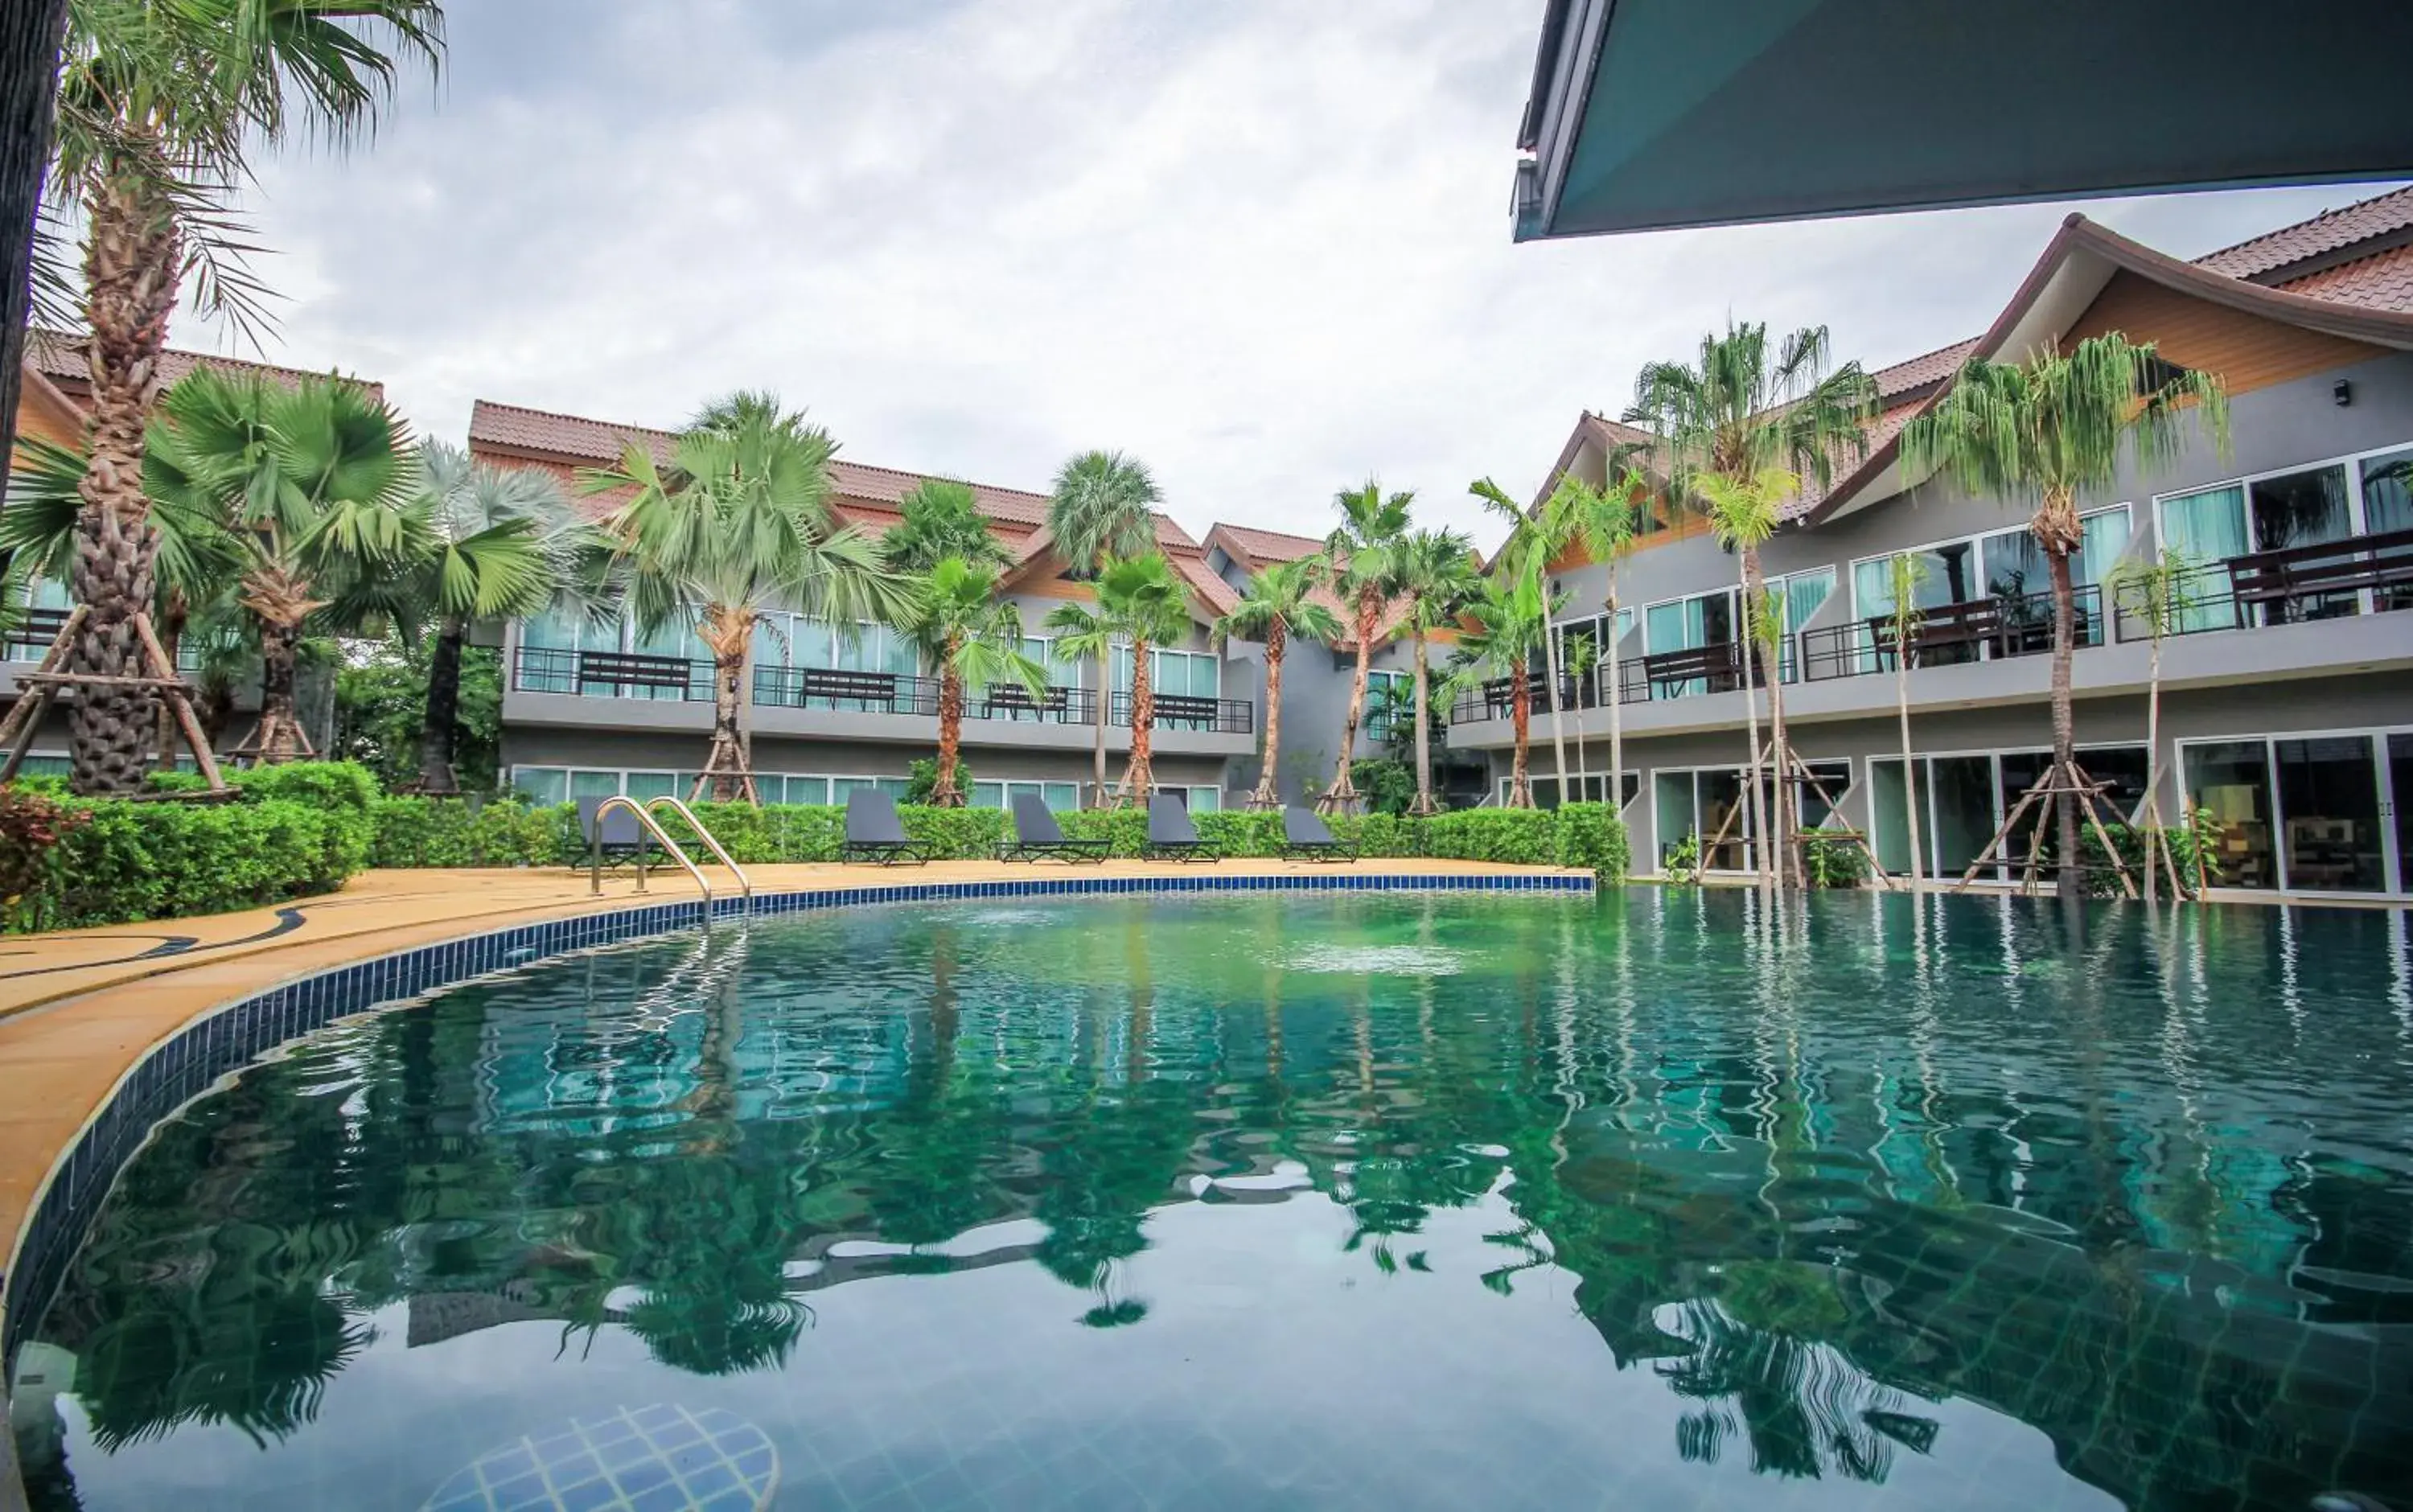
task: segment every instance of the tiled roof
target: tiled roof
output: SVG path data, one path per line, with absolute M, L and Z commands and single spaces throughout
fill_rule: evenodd
M 53 383 L 64 386 L 78 398 L 89 390 L 90 373 L 83 336 L 36 327 L 26 333 L 25 363 Z M 315 372 L 170 348 L 162 352 L 159 370 L 164 382 L 170 385 L 202 365 L 231 375 L 255 374 L 289 383 L 310 378 L 341 377 L 356 383 L 381 401 L 383 394 L 382 384 L 338 374 Z
M 1322 540 L 1217 522 L 1209 530 L 1208 541 L 1210 545 L 1218 535 L 1227 538 L 1245 558 L 1240 565 L 1248 568 L 1299 559 L 1321 552 L 1325 543 Z
M 2413 245 L 2406 245 L 2332 267 L 2277 286 L 2286 291 L 2332 302 L 2402 312 L 2413 312 Z
M 2228 276 L 2259 281 L 2272 273 L 2383 236 L 2413 230 L 2413 188 L 2406 188 L 2366 200 L 2264 234 L 2195 259 L 2198 266 Z
M 1887 399 L 1951 378 L 1982 338 L 1973 337 L 1876 371 L 1873 376 L 1882 398 Z

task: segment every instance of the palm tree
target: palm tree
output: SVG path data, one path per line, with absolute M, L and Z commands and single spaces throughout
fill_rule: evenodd
M 162 400 L 147 445 L 170 482 L 162 491 L 205 501 L 239 555 L 238 601 L 256 625 L 261 663 L 261 714 L 256 732 L 237 752 L 265 763 L 293 760 L 310 749 L 295 711 L 296 670 L 304 627 L 316 616 L 338 628 L 352 627 L 385 611 L 400 597 L 398 586 L 423 549 L 423 525 L 407 506 L 419 487 L 417 462 L 401 420 L 361 384 L 314 378 L 289 387 L 254 376 L 228 377 L 204 366 L 179 381 Z
M 876 541 L 840 519 L 830 501 L 833 438 L 767 393 L 740 392 L 709 406 L 672 442 L 667 465 L 640 445 L 627 447 L 618 467 L 581 473 L 588 493 L 629 488 L 634 495 L 600 524 L 618 568 L 628 574 L 632 611 L 645 633 L 691 625 L 714 660 L 715 715 L 712 749 L 694 790 L 699 796 L 708 783 L 717 801 L 755 797 L 750 753 L 750 656 L 756 622 L 776 605 L 846 626 L 865 621 L 899 622 L 914 608 L 911 584 L 882 566 Z
M 1622 818 L 1622 763 L 1620 571 L 1623 557 L 1630 553 L 1651 493 L 1651 482 L 1639 470 L 1612 462 L 1617 474 L 1606 487 L 1596 488 L 1578 479 L 1562 480 L 1562 489 L 1554 492 L 1551 505 L 1565 514 L 1569 535 L 1591 560 L 1606 566 L 1606 627 L 1602 639 L 1603 700 L 1608 704 L 1612 772 L 1608 782 L 1609 805 Z
M 435 630 L 420 749 L 422 789 L 429 794 L 455 794 L 459 788 L 453 768 L 463 653 L 472 623 L 526 617 L 550 611 L 598 618 L 606 601 L 597 570 L 601 539 L 581 520 L 553 477 L 534 468 L 500 468 L 474 462 L 463 450 L 431 438 L 420 448 L 421 495 L 410 504 L 424 552 L 402 591 L 401 621 L 408 626 L 432 618 Z
M 2084 544 L 2077 497 L 2115 484 L 2123 460 L 2132 454 L 2142 469 L 2159 466 L 2176 454 L 2191 415 L 2208 428 L 2224 458 L 2229 446 L 2226 391 L 2218 377 L 2161 363 L 2153 343 L 2134 344 L 2114 331 L 2080 341 L 2068 354 L 2042 351 L 2021 365 L 1972 358 L 1951 389 L 1903 427 L 1901 454 L 1906 478 L 1919 481 L 1942 471 L 1969 492 L 2033 502 L 2029 528 L 2047 558 L 2054 604 L 2051 709 L 2055 781 L 2064 784 L 2075 763 L 2071 675 L 2075 633 L 2075 596 L 2069 557 Z M 2080 876 L 2074 796 L 2065 790 L 2056 795 L 2060 892 L 2075 896 Z
M 938 774 L 930 803 L 940 807 L 963 807 L 967 797 L 956 783 L 966 685 L 984 686 L 1009 678 L 1024 686 L 1035 702 L 1044 697 L 1047 688 L 1045 669 L 1021 652 L 1022 620 L 1016 605 L 998 598 L 999 573 L 995 566 L 976 566 L 956 556 L 938 561 L 922 579 L 917 606 L 898 624 L 924 651 L 940 677 Z
M 978 508 L 976 492 L 969 483 L 932 477 L 922 481 L 900 500 L 901 522 L 880 538 L 882 558 L 893 571 L 928 574 L 945 558 L 958 558 L 970 567 L 1004 567 L 1012 556 L 989 528 Z
M 1355 640 L 1355 664 L 1333 784 L 1317 801 L 1317 808 L 1336 812 L 1360 798 L 1352 779 L 1355 743 L 1364 714 L 1373 641 L 1384 604 L 1397 591 L 1397 545 L 1409 529 L 1414 495 L 1410 491 L 1384 495 L 1377 482 L 1369 480 L 1362 488 L 1339 492 L 1334 502 L 1342 519 L 1327 538 L 1321 558 L 1322 571 L 1351 613 L 1350 630 Z
M 1636 400 L 1622 419 L 1647 427 L 1656 437 L 1674 498 L 1696 497 L 1695 480 L 1706 473 L 1743 485 L 1774 467 L 1828 487 L 1837 458 L 1865 456 L 1868 426 L 1878 413 L 1876 383 L 1854 362 L 1828 372 L 1829 336 L 1824 326 L 1803 328 L 1782 339 L 1771 352 L 1765 323 L 1730 322 L 1725 334 L 1703 336 L 1696 366 L 1670 361 L 1649 363 L 1637 377 Z M 1761 681 L 1769 689 L 1772 723 L 1782 723 L 1782 658 L 1762 645 Z M 1779 780 L 1775 845 L 1780 855 L 1791 852 L 1789 783 Z M 1755 589 L 1762 581 L 1756 546 L 1742 551 L 1741 578 Z M 1782 747 L 1774 752 L 1780 773 L 1789 764 Z
M 1547 507 L 1528 513 L 1488 477 L 1471 484 L 1469 493 L 1511 523 L 1511 534 L 1495 556 L 1494 569 L 1542 582 L 1571 541 L 1571 521 L 1565 511 Z M 1546 635 L 1542 650 L 1550 705 L 1557 801 L 1566 802 L 1566 767 L 1563 725 L 1566 699 L 1560 670 L 1558 634 Z M 1552 498 L 1556 499 L 1571 482 L 1563 474 Z
M 182 0 L 176 5 L 73 3 L 60 74 L 50 191 L 59 213 L 80 213 L 86 228 L 81 272 L 92 380 L 90 451 L 72 590 L 88 610 L 69 667 L 95 675 L 132 676 L 145 671 L 128 620 L 150 606 L 156 542 L 142 485 L 146 427 L 163 389 L 161 355 L 185 273 L 195 273 L 197 305 L 256 324 L 260 289 L 239 265 L 245 232 L 226 213 L 252 150 L 300 135 L 341 148 L 371 131 L 402 64 L 440 60 L 442 14 L 438 0 Z M 70 716 L 75 789 L 88 793 L 128 791 L 140 782 L 151 698 L 143 690 L 88 689 Z
M 1453 690 L 1478 687 L 1490 678 L 1505 675 L 1510 685 L 1514 749 L 1508 808 L 1533 808 L 1528 767 L 1531 706 L 1531 666 L 1546 642 L 1555 611 L 1563 606 L 1563 597 L 1554 603 L 1545 599 L 1543 583 L 1536 575 L 1521 573 L 1483 577 L 1478 591 L 1464 603 L 1457 654 L 1458 668 L 1451 680 Z
M 2162 645 L 2197 605 L 2198 567 L 2184 553 L 2166 545 L 2158 557 L 2124 563 L 2113 571 L 2107 585 L 2113 596 L 2115 612 L 2124 611 L 2145 621 L 2150 640 L 2148 722 L 2148 767 L 2145 800 L 2141 816 L 2145 899 L 2149 905 L 2157 901 L 2156 852 L 2174 876 L 2158 807 L 2160 782 L 2158 720 Z M 2180 818 L 2186 820 L 2183 804 Z
M 1720 545 L 1748 562 L 1774 533 L 1780 521 L 1780 500 L 1798 491 L 1799 480 L 1781 467 L 1768 467 L 1753 479 L 1738 482 L 1715 473 L 1701 474 L 1693 483 Z M 1777 815 L 1764 813 L 1756 703 L 1747 675 L 1744 689 L 1749 743 L 1747 804 L 1753 828 L 1759 842 L 1759 870 L 1764 881 L 1788 876 L 1790 868 L 1783 858 L 1791 838 L 1784 822 L 1784 793 L 1789 785 L 1775 684 L 1770 681 L 1770 752 L 1773 758 Z M 1774 638 L 1767 632 L 1770 605 L 1764 585 L 1746 574 L 1740 585 L 1742 617 L 1748 642 L 1764 649 L 1771 637 L 1781 643 L 1782 618 L 1776 618 Z M 1780 834 L 1772 836 L 1766 823 L 1771 816 Z M 1762 668 L 1774 665 L 1762 656 Z
M 1438 811 L 1431 785 L 1429 639 L 1431 630 L 1456 621 L 1459 606 L 1473 590 L 1480 572 L 1470 539 L 1454 529 L 1428 529 L 1413 531 L 1401 540 L 1397 554 L 1397 588 L 1406 604 L 1406 622 L 1413 640 L 1414 742 L 1417 793 L 1408 812 L 1421 816 Z
M 1051 492 L 1046 528 L 1057 553 L 1071 575 L 1101 576 L 1110 560 L 1134 558 L 1152 553 L 1157 542 L 1154 511 L 1162 497 L 1145 463 L 1118 452 L 1091 451 L 1073 457 L 1060 468 Z M 1093 804 L 1102 808 L 1108 802 L 1105 777 L 1109 694 L 1105 645 L 1102 642 L 1095 652 L 1096 689 Z
M 1152 792 L 1151 738 L 1154 709 L 1149 661 L 1152 645 L 1181 637 L 1190 625 L 1187 586 L 1162 554 L 1152 553 L 1109 563 L 1096 581 L 1095 613 L 1076 601 L 1059 604 L 1044 624 L 1056 635 L 1062 654 L 1092 658 L 1103 670 L 1112 650 L 1127 645 L 1132 660 L 1131 753 L 1125 775 L 1115 793 L 1116 801 L 1145 803 Z
M 1921 615 L 1917 595 L 1927 573 L 1923 558 L 1898 552 L 1887 561 L 1891 602 L 1887 620 L 1896 660 L 1896 684 L 1909 851 L 1909 878 L 1914 897 L 1921 891 L 1921 839 L 1910 728 L 1907 675 L 1910 669 L 1911 648 Z
M 1265 703 L 1265 741 L 1260 780 L 1247 803 L 1251 808 L 1273 808 L 1280 805 L 1277 774 L 1280 747 L 1282 669 L 1289 642 L 1294 635 L 1330 644 L 1342 633 L 1338 616 L 1311 596 L 1318 585 L 1316 563 L 1306 558 L 1269 565 L 1253 575 L 1233 609 L 1214 622 L 1212 639 L 1219 652 L 1232 639 L 1258 641 L 1264 645 L 1266 674 Z

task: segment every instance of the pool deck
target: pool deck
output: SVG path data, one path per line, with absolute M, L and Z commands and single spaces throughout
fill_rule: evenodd
M 14 1254 L 25 1219 L 49 1172 L 142 1054 L 211 1009 L 311 973 L 402 950 L 512 926 L 697 897 L 694 882 L 682 874 L 657 870 L 642 895 L 629 873 L 607 878 L 601 896 L 591 895 L 585 874 L 552 868 L 365 872 L 338 893 L 237 913 L 0 939 L 0 1260 Z M 889 886 L 899 883 L 1027 881 L 1035 876 L 1193 876 L 1207 870 L 1228 875 L 1569 875 L 1553 868 L 1423 859 L 1317 864 L 1236 859 L 1206 867 L 1125 861 L 1073 867 L 950 861 L 914 867 L 819 865 L 753 866 L 748 874 L 758 893 Z M 709 867 L 719 897 L 736 890 L 724 869 Z

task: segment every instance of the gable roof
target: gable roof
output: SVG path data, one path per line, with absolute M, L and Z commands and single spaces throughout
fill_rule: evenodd
M 92 387 L 88 351 L 89 338 L 81 334 L 36 326 L 25 333 L 24 368 L 44 380 L 80 410 Z M 334 371 L 322 372 L 287 367 L 213 354 L 170 348 L 160 352 L 158 370 L 163 386 L 171 385 L 202 365 L 230 376 L 257 376 L 289 384 L 315 378 L 335 378 L 356 384 L 382 402 L 384 396 L 383 384 Z
M 614 465 L 628 446 L 641 446 L 661 463 L 670 459 L 676 433 L 651 427 L 627 425 L 481 399 L 474 401 L 468 435 L 473 453 L 524 458 L 559 469 Z M 976 509 L 1013 551 L 1006 582 L 1038 564 L 1054 542 L 1045 526 L 1049 500 L 1047 495 L 970 482 Z M 918 485 L 934 476 L 834 458 L 829 467 L 841 515 L 877 534 L 899 520 L 901 501 Z M 1201 547 L 1169 516 L 1159 511 L 1154 517 L 1158 544 L 1213 615 L 1224 614 L 1236 600 L 1221 578 L 1207 569 Z M 603 512 L 621 501 L 625 494 L 594 495 L 589 512 Z
M 1251 572 L 1265 566 L 1304 558 L 1321 552 L 1325 542 L 1322 540 L 1218 522 L 1211 526 L 1203 544 L 1208 552 L 1220 547 L 1242 569 Z
M 2351 204 L 2258 236 L 2196 259 L 2197 265 L 2215 274 L 2258 283 L 2284 283 L 2314 270 L 2307 266 L 2348 249 L 2371 250 L 2366 245 L 2389 237 L 2413 233 L 2413 186 Z

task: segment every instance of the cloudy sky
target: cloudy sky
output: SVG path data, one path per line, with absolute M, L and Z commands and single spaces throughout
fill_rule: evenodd
M 1643 361 L 1683 354 L 1725 317 L 1830 325 L 1839 354 L 1881 366 L 1982 330 L 2071 206 L 2046 206 L 1512 246 L 1507 231 L 1513 146 L 1544 0 L 460 0 L 442 85 L 411 84 L 375 142 L 344 160 L 303 155 L 265 165 L 249 210 L 274 255 L 259 268 L 286 296 L 271 359 L 377 378 L 420 431 L 460 438 L 475 397 L 666 427 L 733 387 L 769 387 L 833 429 L 850 459 L 1041 491 L 1072 452 L 1112 446 L 1147 459 L 1194 535 L 1215 519 L 1321 534 L 1334 491 L 1374 475 L 1488 541 L 1465 484 L 1487 473 L 1518 495 L 1537 487 L 1581 408 L 1621 409 Z M 2078 208 L 2157 247 L 2190 257 L 2371 191 L 2332 188 L 2110 201 Z M 187 319 L 178 343 L 241 351 Z

